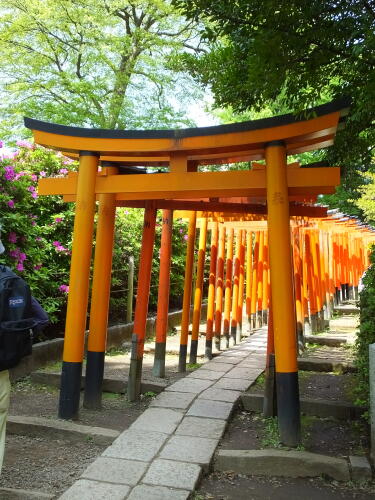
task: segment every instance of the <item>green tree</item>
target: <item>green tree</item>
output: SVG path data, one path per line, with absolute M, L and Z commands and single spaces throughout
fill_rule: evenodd
M 200 56 L 189 55 L 185 57 L 185 63 L 196 78 L 204 84 L 211 86 L 218 106 L 232 106 L 235 111 L 260 110 L 269 105 L 276 113 L 285 108 L 293 112 L 299 112 L 309 107 L 346 94 L 352 98 L 352 108 L 345 130 L 338 135 L 333 151 L 327 155 L 331 162 L 342 162 L 346 168 L 362 166 L 371 167 L 371 151 L 374 144 L 375 134 L 373 125 L 375 112 L 375 1 L 343 0 L 339 1 L 325 0 L 294 0 L 287 2 L 272 0 L 173 0 L 189 19 L 203 22 L 203 33 L 210 45 L 210 51 Z
M 0 33 L 1 109 L 3 116 L 3 136 L 8 135 L 10 126 L 21 125 L 20 115 L 26 114 L 38 118 L 76 126 L 93 126 L 107 128 L 124 128 L 155 127 L 182 126 L 190 123 L 182 113 L 174 110 L 174 104 L 179 100 L 186 102 L 187 97 L 197 90 L 189 77 L 170 70 L 170 62 L 185 50 L 195 50 L 197 43 L 196 32 L 192 21 L 188 22 L 171 6 L 169 0 L 106 0 L 99 2 L 92 0 L 0 0 L 1 18 Z M 166 92 L 173 89 L 174 103 L 166 97 Z

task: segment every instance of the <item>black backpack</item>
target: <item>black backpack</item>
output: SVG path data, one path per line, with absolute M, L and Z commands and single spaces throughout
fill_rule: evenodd
M 23 279 L 18 276 L 9 268 L 5 266 L 0 266 L 0 371 L 15 367 L 24 356 L 31 354 L 32 348 L 32 328 L 36 327 L 36 322 L 32 316 L 31 305 L 31 295 L 30 288 Z

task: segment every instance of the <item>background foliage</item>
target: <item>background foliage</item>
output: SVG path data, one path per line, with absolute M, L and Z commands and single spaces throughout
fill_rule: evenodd
M 29 283 L 33 294 L 37 298 L 48 313 L 52 323 L 58 323 L 61 328 L 64 321 L 68 288 L 74 214 L 74 204 L 64 203 L 59 196 L 37 197 L 37 182 L 40 177 L 55 176 L 65 176 L 69 170 L 76 170 L 77 164 L 54 152 L 41 147 L 35 147 L 25 141 L 19 141 L 19 149 L 14 153 L 0 155 L 0 221 L 2 225 L 2 240 L 6 250 L 0 258 L 1 263 L 9 266 Z M 143 223 L 143 211 L 139 209 L 126 209 L 118 208 L 116 214 L 116 222 L 110 315 L 110 321 L 124 321 L 126 316 L 126 302 L 128 263 L 129 256 L 133 254 L 135 261 L 135 293 L 137 284 L 137 272 Z M 186 223 L 175 220 L 173 230 L 173 252 L 171 276 L 171 306 L 180 306 L 182 297 L 186 240 Z M 157 291 L 161 226 L 161 212 L 158 216 L 153 264 L 150 308 L 155 310 L 157 299 Z
M 358 382 L 356 386 L 356 391 L 358 395 L 358 403 L 369 406 L 369 344 L 375 343 L 375 248 L 373 245 L 370 260 L 371 264 L 366 273 L 363 279 L 364 288 L 360 293 L 360 331 L 357 338 L 356 345 L 356 363 L 358 367 Z

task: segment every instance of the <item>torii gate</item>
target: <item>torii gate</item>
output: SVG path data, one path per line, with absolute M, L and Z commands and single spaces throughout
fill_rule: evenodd
M 332 145 L 338 125 L 349 109 L 347 102 L 340 100 L 309 110 L 305 120 L 290 114 L 259 120 L 212 127 L 175 130 L 147 130 L 137 131 L 90 129 L 63 126 L 25 118 L 25 126 L 33 131 L 35 142 L 71 156 L 79 155 L 79 171 L 67 178 L 41 179 L 39 183 L 39 194 L 60 194 L 76 203 L 61 384 L 59 416 L 66 419 L 75 418 L 78 414 L 89 284 L 90 261 L 92 248 L 95 200 L 99 198 L 99 216 L 92 296 L 92 303 L 97 305 L 92 310 L 87 358 L 86 378 L 94 380 L 102 376 L 104 364 L 105 336 L 99 331 L 107 321 L 111 255 L 113 242 L 114 213 L 116 205 L 126 205 L 126 200 L 147 200 L 146 206 L 138 294 L 140 298 L 135 313 L 133 338 L 137 348 L 131 361 L 128 388 L 134 397 L 139 395 L 153 243 L 155 228 L 156 200 L 229 197 L 254 197 L 267 201 L 273 313 L 274 321 L 279 426 L 282 441 L 289 446 L 298 445 L 300 438 L 300 420 L 295 316 L 293 298 L 293 282 L 289 214 L 289 200 L 309 199 L 317 194 L 333 192 L 340 179 L 339 168 L 287 168 L 286 156 Z M 208 172 L 197 171 L 200 165 L 241 162 L 239 161 L 266 160 L 266 169 Z M 169 165 L 169 172 L 147 175 L 147 170 L 133 169 L 138 165 Z M 98 173 L 99 161 L 104 165 L 112 165 Z M 128 175 L 120 175 L 123 167 L 126 173 L 133 172 Z

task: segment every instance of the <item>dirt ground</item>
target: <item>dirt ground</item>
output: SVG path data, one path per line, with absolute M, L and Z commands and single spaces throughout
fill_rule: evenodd
M 302 416 L 301 420 L 302 430 L 302 447 L 307 451 L 334 456 L 362 455 L 367 453 L 370 445 L 368 424 L 364 420 L 350 421 L 339 421 L 334 419 L 309 416 Z M 261 414 L 240 409 L 235 413 L 228 426 L 220 446 L 225 449 L 256 449 L 280 446 L 276 419 L 264 418 Z M 301 397 L 305 397 L 353 403 L 354 399 L 353 388 L 355 380 L 355 374 L 340 374 L 313 372 L 300 372 L 299 376 Z M 264 385 L 264 376 L 261 375 L 254 386 L 249 389 L 249 393 L 262 393 Z
M 319 478 L 303 479 L 304 478 L 292 479 L 273 477 L 264 477 L 219 473 L 212 473 L 204 478 L 193 499 L 196 500 L 355 500 L 369 500 L 374 499 L 375 491 L 370 488 L 364 486 L 363 489 L 356 485 L 344 485 L 335 481 L 329 482 Z

